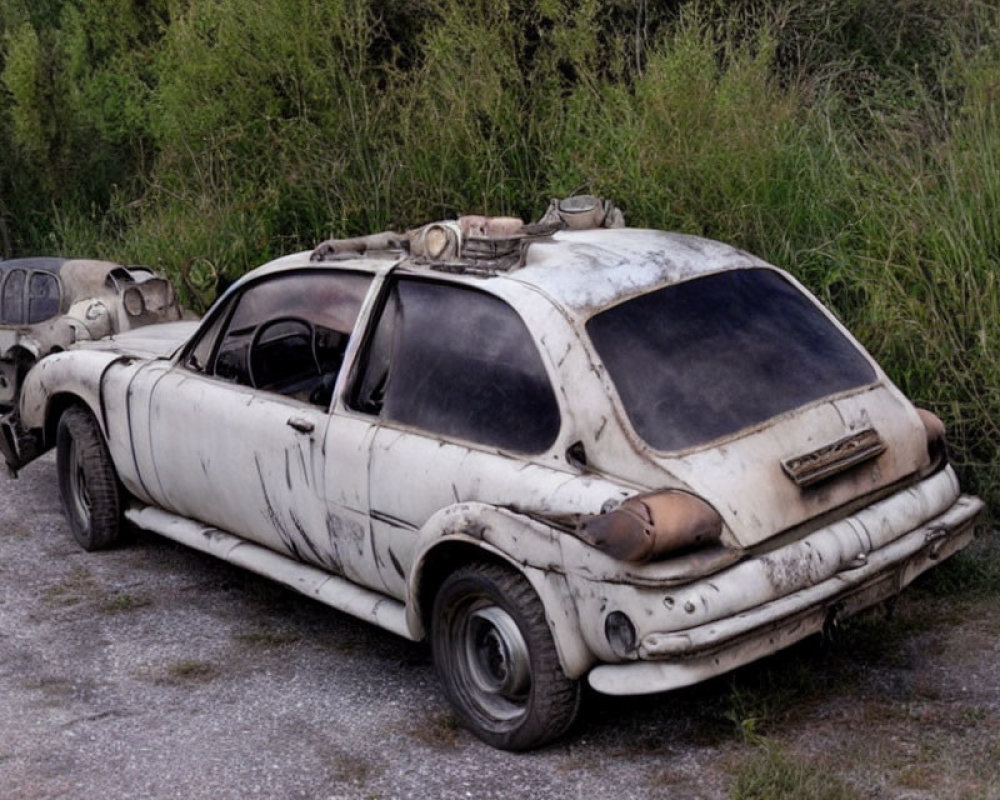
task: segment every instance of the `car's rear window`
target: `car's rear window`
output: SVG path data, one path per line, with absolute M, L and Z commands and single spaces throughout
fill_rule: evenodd
M 29 286 L 28 324 L 36 324 L 56 316 L 59 312 L 60 306 L 60 291 L 59 284 L 55 276 L 49 273 L 37 271 L 31 274 Z
M 635 431 L 654 449 L 664 451 L 682 450 L 723 437 L 820 398 L 874 382 L 876 375 L 868 360 L 808 298 L 778 273 L 763 269 L 746 269 L 718 273 L 660 289 L 629 300 L 593 316 L 585 327 L 608 371 Z

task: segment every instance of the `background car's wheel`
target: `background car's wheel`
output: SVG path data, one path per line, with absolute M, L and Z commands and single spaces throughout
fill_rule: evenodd
M 498 564 L 473 563 L 454 571 L 443 582 L 435 598 L 431 628 L 432 648 L 436 668 L 447 695 L 465 725 L 487 743 L 506 750 L 524 750 L 551 741 L 567 730 L 577 715 L 580 697 L 579 683 L 564 676 L 541 603 L 525 577 Z
M 90 412 L 80 407 L 72 407 L 61 415 L 57 431 L 57 471 L 62 501 L 73 537 L 86 550 L 91 551 L 108 547 L 118 540 L 121 529 L 121 491 L 115 470 L 101 431 Z

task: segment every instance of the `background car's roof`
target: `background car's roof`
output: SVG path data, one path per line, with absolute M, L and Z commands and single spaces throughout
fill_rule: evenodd
M 5 260 L 0 260 L 0 271 L 7 271 L 19 268 L 24 269 L 40 270 L 58 273 L 64 264 L 71 259 L 59 257 L 24 257 L 20 258 Z
M 70 274 L 74 278 L 81 281 L 103 281 L 108 271 L 124 268 L 123 264 L 97 259 L 40 256 L 36 257 L 24 257 L 0 261 L 0 271 L 9 271 L 17 268 L 51 272 L 65 276 Z
M 47 272 L 58 276 L 63 286 L 64 300 L 72 301 L 101 294 L 109 289 L 106 283 L 108 274 L 114 270 L 128 269 L 119 263 L 93 259 L 39 256 L 18 258 L 0 262 L 0 275 L 18 268 L 22 269 Z

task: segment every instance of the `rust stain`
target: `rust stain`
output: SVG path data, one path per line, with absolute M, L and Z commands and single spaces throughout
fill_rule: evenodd
M 782 461 L 782 467 L 786 474 L 800 487 L 809 487 L 861 463 L 876 457 L 886 450 L 886 444 L 874 429 L 869 428 L 808 453 Z

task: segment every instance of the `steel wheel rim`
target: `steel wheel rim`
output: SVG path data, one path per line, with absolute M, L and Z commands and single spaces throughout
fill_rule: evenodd
M 69 470 L 69 481 L 70 497 L 74 512 L 84 524 L 88 524 L 91 512 L 91 500 L 86 476 L 83 463 L 79 453 L 77 442 L 73 439 L 70 443 L 68 458 Z
M 495 718 L 507 720 L 515 719 L 524 713 L 530 692 L 531 684 L 530 654 L 526 643 L 514 619 L 499 606 L 490 605 L 474 609 L 466 618 L 463 627 L 464 645 L 461 649 L 462 670 L 481 707 Z

